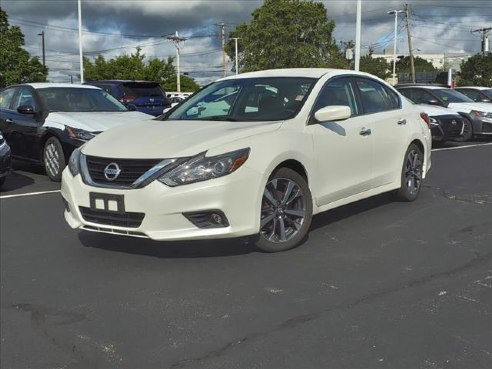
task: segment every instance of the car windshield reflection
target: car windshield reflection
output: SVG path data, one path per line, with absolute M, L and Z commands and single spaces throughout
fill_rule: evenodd
M 39 96 L 49 112 L 116 112 L 127 111 L 127 108 L 108 93 L 100 89 L 84 88 L 65 88 L 52 87 L 48 88 L 38 89 Z
M 316 79 L 312 78 L 278 77 L 270 77 L 268 78 L 244 78 L 219 81 L 208 86 L 191 98 L 183 103 L 166 118 L 170 120 L 196 120 L 219 121 L 274 121 L 294 118 L 299 112 L 307 98 Z

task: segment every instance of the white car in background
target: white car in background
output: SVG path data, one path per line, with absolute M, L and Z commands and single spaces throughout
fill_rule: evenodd
M 54 181 L 60 181 L 62 172 L 73 150 L 88 141 L 101 132 L 113 127 L 152 119 L 155 117 L 136 111 L 130 111 L 108 93 L 97 87 L 86 85 L 51 83 L 30 83 L 10 86 L 0 91 L 0 129 L 11 148 L 13 158 L 43 164 L 50 179 Z
M 431 136 L 427 116 L 385 82 L 369 74 L 344 70 L 324 69 L 285 69 L 247 73 L 222 79 L 206 87 L 184 102 L 161 121 L 149 121 L 115 128 L 99 135 L 71 155 L 68 168 L 63 173 L 61 193 L 65 203 L 65 219 L 72 228 L 159 240 L 207 239 L 251 236 L 259 248 L 268 252 L 283 251 L 297 246 L 305 239 L 313 215 L 333 208 L 388 191 L 394 191 L 399 199 L 412 202 L 419 194 L 423 180 L 431 165 Z

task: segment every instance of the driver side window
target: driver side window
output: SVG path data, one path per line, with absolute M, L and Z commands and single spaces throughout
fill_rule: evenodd
M 352 84 L 349 78 L 338 78 L 332 81 L 328 81 L 323 87 L 319 94 L 314 107 L 314 112 L 324 107 L 338 105 L 349 106 L 351 110 L 351 116 L 355 116 L 359 114 L 359 110 L 357 106 L 354 91 L 352 87 Z
M 36 105 L 34 97 L 31 90 L 27 88 L 24 87 L 19 89 L 19 93 L 16 100 L 14 105 L 14 109 L 16 109 L 20 107 L 21 106 L 25 106 L 29 105 L 32 106 L 36 111 Z

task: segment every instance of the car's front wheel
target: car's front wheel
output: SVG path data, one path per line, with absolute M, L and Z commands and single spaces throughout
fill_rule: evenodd
M 299 173 L 287 168 L 281 168 L 272 175 L 266 185 L 264 191 L 261 204 L 261 209 L 260 232 L 256 239 L 256 246 L 260 249 L 267 252 L 275 252 L 284 251 L 295 247 L 299 245 L 306 235 L 310 227 L 312 216 L 312 199 L 310 191 L 306 181 Z
M 401 186 L 397 193 L 397 198 L 402 201 L 414 201 L 418 196 L 420 192 L 422 184 L 423 168 L 423 164 L 424 160 L 423 153 L 417 145 L 411 144 L 408 148 L 405 155 L 401 175 Z
M 54 137 L 50 137 L 46 142 L 44 147 L 43 154 L 43 160 L 46 172 L 48 176 L 51 180 L 56 182 L 60 182 L 63 169 L 65 168 L 66 164 L 65 158 L 62 146 L 58 139 Z

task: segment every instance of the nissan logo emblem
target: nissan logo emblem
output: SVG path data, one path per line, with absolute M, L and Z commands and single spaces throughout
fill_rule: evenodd
M 112 162 L 106 166 L 103 172 L 105 177 L 108 181 L 113 181 L 118 177 L 121 172 L 121 170 L 117 163 Z
M 456 120 L 452 120 L 451 124 L 454 125 L 458 124 L 457 123 Z

